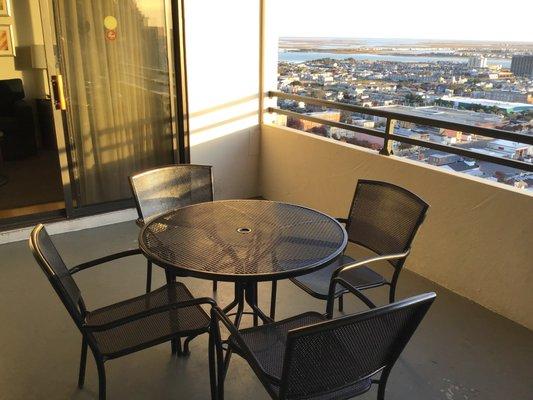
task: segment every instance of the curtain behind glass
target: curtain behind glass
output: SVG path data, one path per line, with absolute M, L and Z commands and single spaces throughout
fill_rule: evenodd
M 168 70 L 164 16 L 164 0 L 58 0 L 60 47 L 66 78 L 68 131 L 72 149 L 71 153 L 74 178 L 79 205 L 85 205 L 132 197 L 127 177 L 140 170 L 173 162 Z M 112 33 L 103 25 L 106 16 L 116 17 L 117 25 Z

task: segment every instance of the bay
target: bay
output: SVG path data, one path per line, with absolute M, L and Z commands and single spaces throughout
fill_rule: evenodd
M 325 58 L 329 58 L 337 60 L 341 60 L 351 58 L 358 60 L 371 61 L 409 62 L 417 63 L 424 62 L 444 62 L 465 63 L 469 62 L 467 57 L 428 56 L 393 55 L 379 54 L 367 54 L 363 53 L 351 54 L 320 52 L 302 52 L 282 51 L 278 53 L 279 61 L 299 63 Z M 507 59 L 489 59 L 487 61 L 489 65 L 501 65 L 506 68 L 510 68 L 511 60 Z

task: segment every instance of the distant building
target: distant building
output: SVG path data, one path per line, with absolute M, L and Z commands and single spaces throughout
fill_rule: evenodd
M 514 74 L 511 71 L 507 70 L 500 70 L 498 73 L 498 79 L 512 79 L 514 78 Z
M 429 156 L 427 162 L 432 165 L 439 166 L 451 164 L 456 162 L 461 161 L 461 159 L 458 155 L 445 153 L 435 153 L 430 155 Z
M 365 128 L 373 128 L 375 127 L 375 123 L 373 120 L 369 120 L 361 118 L 353 118 L 352 120 L 352 124 L 358 126 Z
M 476 112 L 468 110 L 459 110 L 451 108 L 434 106 L 421 107 L 399 106 L 391 106 L 387 107 L 377 107 L 377 109 L 394 112 L 403 113 L 408 115 L 417 116 L 433 119 L 437 119 L 449 122 L 454 122 L 490 128 L 499 125 L 503 122 L 504 118 L 499 115 L 480 112 Z M 408 129 L 413 128 L 415 124 L 404 121 L 397 121 L 398 125 Z M 379 121 L 379 117 L 375 117 L 375 121 Z
M 533 77 L 533 55 L 515 55 L 512 57 L 511 70 L 515 75 L 520 76 Z
M 479 91 L 473 93 L 473 97 L 478 98 L 483 98 L 491 100 L 506 102 L 521 103 L 531 103 L 532 98 L 531 94 L 514 90 L 492 90 L 490 91 Z
M 501 153 L 503 157 L 518 159 L 522 158 L 529 154 L 529 150 L 533 147 L 528 145 L 506 140 L 500 139 L 495 140 L 491 141 L 487 144 L 487 148 L 496 152 Z
M 480 170 L 479 166 L 474 162 L 467 162 L 462 160 L 443 165 L 442 166 L 443 169 L 453 172 L 459 172 L 466 173 L 472 176 L 480 176 L 483 174 Z
M 454 144 L 458 143 L 469 142 L 473 139 L 471 134 L 463 134 L 462 132 L 454 130 L 448 129 L 440 129 L 440 135 L 443 136 L 449 140 L 449 143 Z
M 329 121 L 338 122 L 340 121 L 341 114 L 340 111 L 326 111 L 322 112 L 318 112 L 308 113 L 306 115 L 312 116 L 318 118 L 324 119 Z M 305 120 L 301 120 L 302 122 L 302 130 L 307 131 L 311 130 L 311 129 L 323 126 L 321 123 L 310 121 Z
M 468 68 L 474 69 L 477 68 L 487 68 L 487 58 L 486 58 L 482 56 L 473 56 L 469 58 L 468 63 Z
M 382 138 L 374 136 L 359 132 L 356 132 L 340 128 L 332 127 L 329 129 L 330 137 L 337 139 L 345 140 L 352 143 L 359 145 L 366 145 L 366 147 L 371 148 L 378 149 L 382 147 L 384 142 Z
M 533 110 L 533 105 L 525 103 L 521 103 L 500 101 L 485 99 L 477 99 L 468 97 L 452 96 L 443 96 L 442 100 L 454 103 L 454 107 L 457 107 L 461 105 L 465 107 L 465 108 L 469 108 L 469 106 L 476 105 L 490 108 L 494 107 L 505 111 L 509 113 L 519 112 Z

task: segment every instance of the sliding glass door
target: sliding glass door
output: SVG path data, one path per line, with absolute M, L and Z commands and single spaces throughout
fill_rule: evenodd
M 173 66 L 169 3 L 164 0 L 52 0 L 57 42 L 56 56 L 62 82 L 55 82 L 58 99 L 64 103 L 56 101 L 56 106 L 63 109 L 62 114 L 73 209 L 131 198 L 128 176 L 141 170 L 178 161 L 173 125 L 175 103 L 172 76 Z

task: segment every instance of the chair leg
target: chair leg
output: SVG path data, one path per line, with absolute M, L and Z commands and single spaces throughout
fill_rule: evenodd
M 181 342 L 181 338 L 173 338 L 175 339 L 171 339 L 171 346 L 172 354 L 176 354 L 179 356 L 183 355 L 182 345 Z
M 183 351 L 178 355 L 183 356 L 189 356 L 190 354 L 189 343 L 197 336 L 189 336 L 184 340 Z
M 146 289 L 146 293 L 149 293 L 151 290 L 152 270 L 152 263 L 151 261 L 147 261 L 147 274 Z
M 225 367 L 224 358 L 222 351 L 218 350 L 217 353 L 217 379 L 218 377 L 217 386 L 217 393 L 217 400 L 224 400 L 224 386 L 226 371 Z
M 389 294 L 389 303 L 394 303 L 395 299 L 396 284 L 394 283 L 395 284 L 391 284 Z
M 216 292 L 218 287 L 218 283 L 217 281 L 213 281 L 213 292 Z
M 397 284 L 401 270 L 397 269 L 394 273 L 390 283 L 389 299 L 389 303 L 394 303 L 395 301 L 395 295 Z
M 208 349 L 209 363 L 209 373 L 210 379 L 211 399 L 216 400 L 217 398 L 217 371 L 216 366 L 217 368 L 215 353 L 215 342 L 214 335 L 210 330 L 209 335 Z
M 377 400 L 384 400 L 385 398 L 385 391 L 387 382 L 390 372 L 390 368 L 386 368 L 382 373 L 379 380 L 378 393 Z
M 277 291 L 277 281 L 273 280 L 275 281 L 272 281 L 271 295 L 270 314 L 270 319 L 275 320 L 276 303 Z
M 343 312 L 344 307 L 343 296 L 344 295 L 340 295 L 340 296 L 338 300 L 338 308 L 339 312 Z
M 99 383 L 99 400 L 105 400 L 106 398 L 106 381 L 105 368 L 103 359 L 102 359 L 95 355 L 95 359 L 97 367 Z
M 87 349 L 87 342 L 85 338 L 85 336 L 82 340 L 81 355 L 80 360 L 79 375 L 78 382 L 78 386 L 81 390 L 82 389 L 84 385 L 86 367 Z

